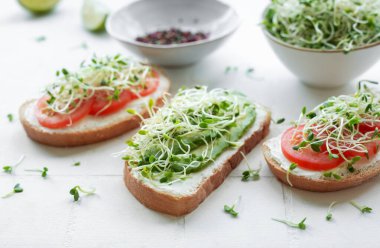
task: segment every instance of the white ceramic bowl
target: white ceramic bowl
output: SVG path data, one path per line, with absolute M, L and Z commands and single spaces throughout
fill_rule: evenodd
M 140 0 L 125 6 L 112 14 L 108 19 L 106 25 L 108 33 L 135 54 L 148 59 L 151 63 L 166 66 L 181 66 L 191 64 L 201 59 L 215 50 L 236 30 L 240 23 L 237 13 L 229 6 L 221 2 L 214 0 Z M 148 44 L 135 41 L 136 37 L 159 30 L 172 28 L 173 27 L 194 32 L 200 31 L 210 34 L 207 39 L 195 42 L 179 44 L 165 45 L 158 45 Z
M 338 87 L 351 82 L 365 72 L 379 60 L 380 56 L 380 42 L 375 43 L 354 49 L 345 55 L 343 50 L 335 50 L 331 51 L 303 48 L 292 46 L 274 37 L 264 28 L 265 35 L 271 46 L 276 54 L 285 66 L 305 84 L 315 87 L 324 88 L 329 88 Z

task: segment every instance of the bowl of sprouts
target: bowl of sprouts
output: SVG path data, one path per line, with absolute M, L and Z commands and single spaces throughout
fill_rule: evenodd
M 304 83 L 311 86 L 323 88 L 338 87 L 353 81 L 377 62 L 380 57 L 380 0 L 273 0 L 264 11 L 262 25 L 266 37 L 273 50 L 286 67 Z

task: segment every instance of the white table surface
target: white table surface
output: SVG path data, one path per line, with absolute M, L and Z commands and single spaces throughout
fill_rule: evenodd
M 176 218 L 157 213 L 142 206 L 126 189 L 122 180 L 123 161 L 110 155 L 124 148 L 123 142 L 132 134 L 127 134 L 109 141 L 83 147 L 67 149 L 49 147 L 35 143 L 27 138 L 18 120 L 17 111 L 22 102 L 38 95 L 41 88 L 53 78 L 56 70 L 63 67 L 74 68 L 84 59 L 89 57 L 95 52 L 100 55 L 119 52 L 128 55 L 127 51 L 105 34 L 97 35 L 86 32 L 81 26 L 80 13 L 81 0 L 63 0 L 54 13 L 45 17 L 33 18 L 18 5 L 16 0 L 3 1 L 0 10 L 0 138 L 0 166 L 15 162 L 24 153 L 26 158 L 13 176 L 0 172 L 0 195 L 7 193 L 16 183 L 20 183 L 25 191 L 6 199 L 0 199 L 0 247 L 177 247 L 379 247 L 380 219 L 380 182 L 379 178 L 356 188 L 334 193 L 312 193 L 289 188 L 276 180 L 265 165 L 259 146 L 247 157 L 253 166 L 263 165 L 261 180 L 254 182 L 241 182 L 240 174 L 247 167 L 243 162 L 227 179 L 224 184 L 213 193 L 192 213 L 184 217 Z M 267 1 L 230 1 L 244 19 L 241 28 L 221 49 L 199 63 L 187 68 L 166 70 L 173 81 L 171 92 L 175 92 L 181 85 L 207 84 L 210 88 L 223 87 L 241 90 L 252 99 L 271 108 L 274 118 L 284 117 L 289 121 L 296 118 L 302 106 L 312 107 L 330 95 L 354 92 L 354 84 L 338 89 L 330 90 L 311 89 L 301 84 L 277 59 L 266 42 L 258 26 L 260 15 Z M 74 203 L 68 191 L 72 187 L 79 184 L 84 187 L 96 187 L 96 195 L 81 198 L 80 202 Z M 307 229 L 303 231 L 290 228 L 271 220 L 272 216 L 297 221 L 307 216 Z M 234 202 L 240 195 L 241 201 L 238 207 L 239 217 L 235 219 L 223 212 L 223 206 Z M 370 214 L 362 214 L 347 202 L 353 199 L 372 207 L 374 211 Z M 330 222 L 324 221 L 327 208 L 331 201 L 342 202 L 334 208 L 334 220 Z M 44 181 L 38 173 L 24 172 L 25 169 L 40 168 L 49 167 L 49 176 Z M 376 80 L 380 79 L 376 72 L 380 69 L 380 63 L 361 77 Z M 287 125 L 272 125 L 270 136 L 278 135 Z M 111 9 L 116 9 L 127 1 L 105 1 Z M 224 69 L 228 66 L 238 66 L 238 71 L 225 74 Z M 248 67 L 254 67 L 255 71 L 250 78 L 244 73 Z M 15 121 L 10 124 L 5 116 L 9 113 L 15 114 Z M 42 35 L 48 38 L 43 42 L 36 42 L 35 38 Z M 82 41 L 88 45 L 88 49 L 79 48 Z M 76 161 L 82 162 L 78 168 L 71 165 Z

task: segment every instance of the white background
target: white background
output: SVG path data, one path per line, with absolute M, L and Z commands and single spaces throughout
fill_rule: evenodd
M 81 26 L 80 17 L 81 0 L 63 0 L 54 13 L 45 17 L 34 18 L 21 8 L 15 0 L 2 1 L 0 16 L 0 165 L 12 164 L 24 153 L 26 158 L 13 175 L 0 173 L 0 195 L 7 193 L 16 183 L 20 183 L 25 191 L 7 199 L 0 199 L 0 247 L 224 247 L 378 247 L 380 228 L 380 182 L 378 178 L 357 188 L 334 193 L 313 193 L 292 189 L 279 183 L 272 175 L 264 163 L 259 146 L 247 157 L 253 167 L 263 165 L 261 179 L 256 182 L 241 182 L 240 174 L 247 167 L 243 162 L 213 194 L 192 213 L 184 217 L 176 218 L 157 213 L 142 206 L 125 188 L 122 179 L 123 161 L 110 155 L 122 149 L 129 134 L 99 144 L 69 149 L 53 148 L 37 144 L 27 138 L 19 122 L 17 112 L 22 102 L 39 95 L 41 88 L 52 80 L 57 69 L 77 67 L 82 60 L 89 57 L 95 52 L 100 55 L 120 52 L 129 55 L 127 51 L 105 34 L 97 35 L 86 32 Z M 207 84 L 210 88 L 221 87 L 241 90 L 252 99 L 271 108 L 275 119 L 285 117 L 288 121 L 283 125 L 272 125 L 270 136 L 278 135 L 292 119 L 296 118 L 302 106 L 312 107 L 330 95 L 354 92 L 354 84 L 338 89 L 330 90 L 311 89 L 301 84 L 277 59 L 266 42 L 258 25 L 261 13 L 267 1 L 231 1 L 243 19 L 242 27 L 222 48 L 204 60 L 189 68 L 166 70 L 173 82 L 171 92 L 175 92 L 181 85 Z M 93 186 L 97 189 L 95 196 L 82 197 L 80 202 L 74 203 L 68 189 L 78 184 L 86 188 Z M 297 221 L 307 216 L 307 229 L 303 231 L 292 229 L 271 220 L 272 216 Z M 223 205 L 233 203 L 240 195 L 242 200 L 238 207 L 239 217 L 234 219 L 223 212 Z M 372 207 L 374 211 L 370 214 L 362 214 L 346 202 L 352 199 Z M 325 221 L 326 210 L 331 201 L 339 201 L 333 212 L 334 220 L 330 222 Z M 42 168 L 49 167 L 49 177 L 43 180 L 38 173 L 24 172 L 25 169 Z M 379 63 L 362 77 L 379 81 L 377 72 L 380 68 Z M 105 1 L 114 11 L 127 1 Z M 238 71 L 225 74 L 224 69 L 228 66 L 238 66 Z M 9 123 L 6 117 L 9 112 L 15 114 L 15 122 Z M 250 78 L 245 72 L 250 67 L 254 67 L 255 71 Z M 45 42 L 36 42 L 35 38 L 42 35 L 47 37 Z M 88 49 L 79 48 L 83 41 L 88 45 Z M 71 165 L 76 161 L 82 162 L 78 168 Z

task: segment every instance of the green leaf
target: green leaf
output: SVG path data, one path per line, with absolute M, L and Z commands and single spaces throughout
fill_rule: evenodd
M 306 217 L 299 222 L 300 223 L 295 223 L 290 221 L 284 220 L 273 218 L 272 219 L 272 220 L 288 225 L 290 227 L 297 228 L 301 230 L 305 230 L 306 228 L 306 223 L 305 225 Z
M 304 106 L 301 111 L 302 115 L 305 115 L 307 110 L 306 107 L 307 106 Z
M 10 113 L 6 115 L 8 116 L 7 117 L 9 122 L 13 122 L 14 119 L 12 114 Z
M 13 170 L 13 167 L 11 166 L 3 166 L 3 170 L 6 174 L 7 173 L 11 174 Z
M 310 144 L 312 150 L 316 152 L 321 152 L 320 148 L 323 144 L 323 142 L 321 141 L 316 141 L 318 142 L 314 142 Z
M 372 208 L 369 207 L 364 205 L 362 206 L 358 204 L 358 203 L 354 201 L 350 201 L 350 204 L 359 210 L 363 213 L 370 213 L 372 212 Z
M 62 72 L 65 76 L 69 74 L 68 70 L 64 68 L 61 70 Z
M 306 114 L 306 117 L 309 119 L 314 119 L 312 118 L 316 117 L 316 113 L 314 112 L 308 112 L 310 113 Z
M 150 97 L 148 104 L 149 109 L 153 109 L 154 104 L 154 100 L 151 98 Z
M 278 124 L 282 124 L 285 120 L 285 118 L 281 118 L 275 121 L 277 122 L 274 123 Z
M 340 180 L 341 178 L 341 176 L 337 174 L 333 173 L 332 175 L 336 180 Z
M 19 183 L 18 183 L 14 186 L 13 191 L 14 189 L 14 193 L 19 193 L 23 192 L 23 187 L 22 189 Z
M 307 137 L 308 142 L 309 141 L 313 141 L 314 137 L 314 133 L 312 132 L 311 131 Z
M 292 171 L 296 168 L 297 168 L 298 165 L 295 163 L 291 163 L 289 167 L 289 170 Z
M 130 114 L 135 115 L 136 113 L 137 112 L 133 109 L 127 109 L 126 111 Z
M 140 130 L 137 132 L 141 135 L 145 135 L 149 132 L 145 130 L 144 130 Z
M 326 220 L 329 221 L 332 219 L 332 213 L 328 213 L 326 216 Z
M 234 210 L 235 206 L 236 205 L 231 206 L 231 207 L 227 205 L 224 205 L 224 210 L 225 212 L 230 214 L 231 216 L 236 217 L 238 216 L 238 212 Z
M 156 161 L 156 157 L 153 155 L 152 154 L 149 158 L 149 163 L 154 163 Z
M 46 40 L 46 36 L 39 36 L 35 38 L 35 41 L 38 42 L 42 42 Z
M 339 157 L 337 154 L 329 153 L 328 157 L 330 158 L 328 159 L 338 159 Z
M 202 128 L 207 128 L 208 126 L 208 124 L 204 122 L 202 122 L 198 125 Z

